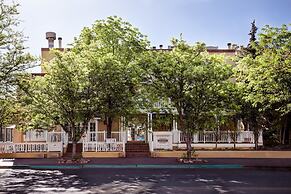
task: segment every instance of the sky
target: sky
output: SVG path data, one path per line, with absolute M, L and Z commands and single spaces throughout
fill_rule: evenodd
M 210 46 L 218 46 L 225 49 L 228 42 L 234 43 L 240 45 L 246 45 L 249 39 L 248 35 L 252 20 L 256 19 L 256 24 L 259 29 L 266 25 L 275 26 L 279 27 L 283 24 L 291 24 L 291 0 L 18 0 L 21 6 L 19 7 L 20 14 L 19 18 L 22 22 L 20 28 L 28 38 L 25 44 L 28 48 L 29 52 L 36 56 L 40 56 L 40 49 L 48 47 L 45 37 L 45 32 L 51 31 L 56 32 L 57 37 L 63 37 L 63 47 L 73 42 L 74 38 L 78 36 L 84 27 L 90 27 L 96 20 L 105 19 L 109 16 L 118 16 L 129 22 L 140 30 L 144 34 L 148 36 L 152 46 L 157 46 L 161 44 L 167 47 L 173 37 L 179 37 L 181 33 L 183 38 L 191 44 L 197 42 L 203 42 Z M 33 71 L 38 72 L 37 68 Z

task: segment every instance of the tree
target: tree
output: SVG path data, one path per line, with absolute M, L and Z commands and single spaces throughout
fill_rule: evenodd
M 34 59 L 30 54 L 25 53 L 25 48 L 23 45 L 25 39 L 22 33 L 15 30 L 19 23 L 17 16 L 19 14 L 17 10 L 19 4 L 14 4 L 6 5 L 4 0 L 0 0 L 0 51 L 0 97 L 2 98 L 7 95 L 11 95 L 11 92 L 15 92 L 15 87 L 17 83 L 18 78 L 23 71 L 33 66 L 32 61 L 33 63 Z
M 265 116 L 273 112 L 277 112 L 284 121 L 285 125 L 284 129 L 285 133 L 288 132 L 288 126 L 290 129 L 290 120 L 288 121 L 290 114 L 291 94 L 290 96 L 291 74 L 290 70 L 291 68 L 291 33 L 286 25 L 281 26 L 283 27 L 278 28 L 266 26 L 259 35 L 258 41 L 255 44 L 251 44 L 255 52 L 255 58 L 252 53 L 245 55 L 239 60 L 239 64 L 237 67 L 237 82 L 243 91 L 243 99 L 254 108 L 250 115 L 253 119 L 252 123 L 257 124 L 259 123 L 258 116 L 263 114 Z
M 183 131 L 186 135 L 187 157 L 190 158 L 192 149 L 191 145 L 193 134 L 193 132 L 205 129 L 208 125 L 209 118 L 214 117 L 213 113 L 220 108 L 225 107 L 225 100 L 227 97 L 226 87 L 230 84 L 231 66 L 225 64 L 225 60 L 222 56 L 210 55 L 207 53 L 204 45 L 199 43 L 193 46 L 188 45 L 185 41 L 174 39 L 172 42 L 174 49 L 168 52 L 158 51 L 149 51 L 149 55 L 142 64 L 144 70 L 148 72 L 147 83 L 152 90 L 152 94 L 156 94 L 161 98 L 170 99 L 172 107 L 176 109 L 178 120 L 179 129 Z
M 65 132 L 67 132 L 72 139 L 73 146 L 72 157 L 75 157 L 76 151 L 76 144 L 87 129 L 87 124 L 97 113 L 95 104 L 97 104 L 96 99 L 93 98 L 92 88 L 88 78 L 88 68 L 86 68 L 86 61 L 84 60 L 74 53 L 68 51 L 63 53 L 55 52 L 55 59 L 46 66 L 46 75 L 43 77 L 37 77 L 34 79 L 27 82 L 23 83 L 21 88 L 28 96 L 26 100 L 28 105 L 31 109 L 31 122 L 26 124 L 36 128 L 53 129 L 59 124 Z
M 249 43 L 246 49 L 249 54 L 251 54 L 252 58 L 255 58 L 256 56 L 256 49 L 254 47 L 256 44 L 256 37 L 257 29 L 258 29 L 255 24 L 255 20 L 253 20 L 253 22 L 251 24 L 251 29 L 249 35 L 250 36 Z
M 29 68 L 33 66 L 34 58 L 29 54 L 25 52 L 25 47 L 23 46 L 25 39 L 22 33 L 16 30 L 19 23 L 17 18 L 18 14 L 18 8 L 19 4 L 14 4 L 14 3 L 7 5 L 4 0 L 0 0 L 0 129 L 1 131 L 10 124 L 18 124 L 20 118 L 18 118 L 20 109 L 17 110 L 18 106 L 17 99 L 17 87 L 19 80 L 23 78 L 25 75 L 24 71 Z
M 77 53 L 87 60 L 89 65 L 89 71 L 90 83 L 95 93 L 95 98 L 99 99 L 99 115 L 102 116 L 107 127 L 107 137 L 111 137 L 113 119 L 122 116 L 128 115 L 134 111 L 137 104 L 137 95 L 139 91 L 139 84 L 140 80 L 138 74 L 138 68 L 135 64 L 136 59 L 146 50 L 148 43 L 145 36 L 130 24 L 117 17 L 108 17 L 107 20 L 98 20 L 93 24 L 92 28 L 84 28 L 79 38 L 75 40 L 73 52 Z

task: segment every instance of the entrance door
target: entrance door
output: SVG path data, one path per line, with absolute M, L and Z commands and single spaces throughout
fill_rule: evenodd
M 147 119 L 146 115 L 139 115 L 134 118 L 131 119 L 128 123 L 127 129 L 128 131 L 128 136 L 127 140 L 130 141 L 146 141 L 147 139 L 146 135 L 147 133 Z

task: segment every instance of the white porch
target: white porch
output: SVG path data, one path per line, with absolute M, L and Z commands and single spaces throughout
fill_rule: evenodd
M 15 153 L 38 152 L 63 152 L 64 148 L 68 146 L 68 136 L 64 131 L 58 132 L 55 131 L 49 132 L 45 130 L 35 130 L 31 131 L 28 131 L 23 135 L 24 143 L 0 142 L 0 153 Z M 111 138 L 106 138 L 106 130 L 99 131 L 98 126 L 98 118 L 91 120 L 88 124 L 88 130 L 82 137 L 80 141 L 83 145 L 82 150 L 84 152 L 121 152 L 125 153 L 125 145 L 128 140 L 130 140 L 130 130 L 125 126 L 124 118 L 120 119 L 119 127 L 118 131 L 112 131 Z M 220 131 L 218 132 L 207 130 L 194 133 L 192 139 L 192 146 L 198 149 L 229 148 L 253 148 L 255 145 L 254 133 L 251 131 Z M 172 129 L 168 131 L 153 131 L 152 124 L 152 115 L 150 112 L 147 116 L 147 127 L 144 140 L 149 144 L 150 151 L 152 152 L 156 150 L 177 150 L 186 148 L 185 137 L 184 133 L 178 130 L 176 121 L 173 120 Z M 259 146 L 263 145 L 262 131 L 260 132 L 258 142 Z
M 49 132 L 45 130 L 30 130 L 32 131 L 27 131 L 23 136 L 25 142 L 21 143 L 5 142 L 0 142 L 0 154 L 3 153 L 22 153 L 41 152 L 63 152 L 64 147 L 66 147 L 68 143 L 68 135 L 64 132 Z

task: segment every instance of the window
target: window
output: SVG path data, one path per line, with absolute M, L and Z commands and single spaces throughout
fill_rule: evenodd
M 91 122 L 89 125 L 89 131 L 90 137 L 90 141 L 96 141 L 96 126 L 94 122 Z
M 90 123 L 90 132 L 95 132 L 96 131 L 96 127 L 95 123 Z
M 12 142 L 12 130 L 14 129 L 8 128 L 3 128 L 5 129 L 1 129 L 0 132 L 0 141 L 5 142 Z

